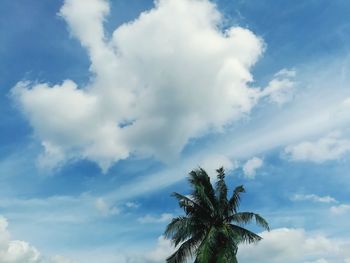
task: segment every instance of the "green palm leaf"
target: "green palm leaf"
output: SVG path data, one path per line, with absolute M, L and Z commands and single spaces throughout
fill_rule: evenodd
M 167 258 L 166 261 L 168 263 L 181 263 L 186 262 L 186 259 L 190 257 L 192 257 L 194 251 L 197 243 L 198 243 L 198 240 L 195 238 L 191 238 L 183 243 L 177 250 L 177 251 Z
M 231 231 L 240 237 L 239 243 L 255 243 L 261 240 L 262 238 L 258 235 L 242 227 L 236 225 L 230 224 Z
M 251 221 L 255 219 L 255 223 L 260 226 L 267 230 L 269 230 L 269 226 L 266 220 L 258 214 L 250 212 L 240 212 L 228 217 L 228 221 L 230 222 L 232 221 L 238 224 L 246 224 L 251 223 Z
M 229 201 L 229 210 L 234 212 L 236 213 L 238 208 L 239 208 L 240 203 L 241 199 L 240 195 L 241 193 L 245 193 L 245 190 L 243 186 L 242 185 L 237 187 L 236 187 L 234 191 L 233 190 L 233 194 Z

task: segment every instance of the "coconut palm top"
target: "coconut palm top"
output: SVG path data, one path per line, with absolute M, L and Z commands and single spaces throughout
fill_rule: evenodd
M 194 258 L 195 263 L 233 263 L 237 262 L 236 256 L 239 243 L 254 243 L 263 239 L 258 235 L 243 227 L 254 220 L 256 224 L 269 231 L 269 226 L 266 220 L 258 214 L 250 212 L 238 212 L 241 198 L 240 195 L 246 191 L 242 185 L 235 188 L 230 198 L 227 197 L 228 193 L 228 189 L 225 180 L 225 173 L 223 168 L 217 169 L 217 181 L 214 188 L 211 183 L 210 178 L 204 169 L 200 168 L 189 172 L 189 181 L 192 191 L 190 197 L 177 193 L 172 194 L 178 201 L 180 207 L 184 209 L 185 215 L 174 218 L 167 227 L 165 232 L 165 236 L 171 239 L 173 243 L 178 249 L 172 255 L 167 258 L 167 263 L 182 263 L 187 262 L 190 258 Z

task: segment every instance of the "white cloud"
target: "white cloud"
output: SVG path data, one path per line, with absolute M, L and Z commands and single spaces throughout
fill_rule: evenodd
M 155 247 L 148 251 L 146 251 L 142 254 L 138 253 L 134 253 L 129 255 L 126 255 L 122 253 L 117 256 L 117 259 L 107 262 L 128 263 L 162 263 L 166 261 L 166 258 L 170 256 L 175 250 L 174 246 L 172 245 L 170 240 L 166 239 L 164 236 L 160 236 L 157 240 Z
M 259 158 L 255 157 L 252 157 L 254 158 L 248 160 L 243 166 L 243 170 L 244 174 L 247 178 L 253 179 L 254 178 L 256 174 L 256 170 L 262 167 L 263 163 L 263 160 Z
M 53 145 L 49 142 L 42 141 L 42 145 L 44 149 L 44 152 L 40 154 L 37 160 L 38 166 L 39 167 L 43 169 L 51 170 L 57 167 L 64 162 L 65 158 L 65 155 L 63 151 L 59 146 Z
M 296 194 L 290 198 L 292 199 L 290 200 L 295 201 L 310 201 L 324 203 L 337 203 L 337 200 L 330 196 L 320 196 L 313 194 L 306 194 L 308 195 L 300 194 Z
M 350 211 L 350 205 L 345 204 L 341 204 L 337 206 L 332 206 L 330 209 L 330 210 L 333 214 L 340 215 L 344 214 Z
M 108 168 L 109 162 L 104 157 L 105 155 L 123 156 L 127 157 L 127 151 L 123 150 L 123 143 L 118 141 L 112 136 L 118 127 L 112 123 L 103 120 L 96 109 L 97 98 L 77 88 L 76 84 L 71 81 L 66 81 L 60 86 L 50 87 L 46 84 L 37 85 L 31 89 L 27 89 L 25 83 L 18 83 L 13 92 L 20 100 L 38 136 L 42 139 L 45 152 L 40 157 L 39 164 L 51 167 L 62 162 L 63 156 L 68 159 L 73 157 L 90 158 L 98 161 L 102 168 Z M 88 147 L 81 148 L 83 144 Z
M 279 73 L 265 92 L 258 88 L 252 88 L 248 86 L 253 79 L 250 70 L 264 51 L 264 42 L 246 28 L 233 27 L 224 32 L 220 31 L 221 15 L 213 4 L 206 0 L 157 0 L 153 9 L 143 13 L 136 19 L 117 28 L 110 39 L 104 33 L 103 23 L 109 11 L 109 6 L 107 0 L 66 0 L 59 14 L 67 21 L 71 34 L 76 37 L 88 51 L 91 62 L 92 81 L 85 87 L 78 87 L 72 80 L 67 80 L 58 85 L 19 82 L 12 90 L 13 95 L 31 124 L 37 137 L 45 148 L 39 160 L 39 165 L 46 167 L 53 167 L 71 159 L 87 159 L 97 162 L 105 172 L 114 162 L 132 155 L 153 156 L 161 160 L 166 161 L 179 154 L 188 141 L 209 132 L 222 130 L 243 115 L 248 113 L 260 98 L 269 96 L 280 104 L 284 99 L 285 87 L 291 86 L 291 82 L 286 80 L 292 76 L 292 72 L 285 70 Z
M 295 83 L 293 79 L 296 75 L 296 71 L 294 70 L 282 69 L 284 70 L 282 70 L 275 74 L 275 78 L 269 82 L 268 86 L 264 89 L 261 95 L 264 96 L 268 96 L 268 99 L 280 105 L 281 105 L 287 102 L 292 99 L 294 91 L 295 85 Z
M 174 217 L 173 214 L 168 213 L 164 213 L 157 217 L 151 215 L 147 215 L 143 217 L 138 218 L 138 220 L 139 222 L 144 224 L 149 223 L 160 223 L 169 222 L 170 224 L 171 219 Z
M 335 160 L 339 159 L 343 156 L 350 151 L 350 140 L 342 137 L 339 132 L 334 132 L 324 137 L 323 137 L 316 141 L 305 141 L 294 145 L 290 145 L 285 148 L 285 153 L 291 160 L 296 161 L 310 161 L 320 163 L 331 160 Z
M 97 198 L 95 201 L 95 208 L 104 216 L 116 215 L 120 213 L 120 210 L 116 207 L 114 206 L 112 207 L 108 204 L 106 202 L 103 198 Z
M 128 202 L 124 205 L 129 208 L 134 208 L 135 209 L 141 206 L 140 205 L 140 204 L 133 202 Z
M 165 262 L 166 258 L 168 257 L 174 252 L 174 248 L 170 240 L 169 240 L 163 237 L 165 236 L 160 236 L 158 239 L 157 245 L 156 248 L 149 252 L 145 257 L 147 263 L 158 263 Z
M 9 263 L 37 263 L 41 262 L 41 257 L 39 251 L 34 247 L 30 245 L 26 242 L 18 240 L 10 240 L 10 234 L 7 229 L 8 223 L 5 218 L 1 216 L 0 219 L 0 262 Z
M 49 263 L 47 262 L 54 263 L 75 263 L 59 255 L 51 258 L 47 258 L 43 257 L 40 253 L 35 247 L 24 241 L 18 240 L 11 240 L 11 236 L 8 230 L 8 222 L 6 218 L 0 216 L 0 262 L 3 263 Z
M 269 263 L 279 263 L 312 262 L 325 262 L 332 263 L 347 262 L 350 258 L 346 255 L 349 244 L 339 240 L 333 240 L 328 238 L 323 235 L 314 235 L 306 232 L 302 229 L 291 229 L 283 228 L 261 233 L 263 240 L 256 245 L 245 245 L 240 247 L 238 255 L 239 262 L 246 263 L 254 262 Z
M 221 167 L 224 167 L 226 174 L 237 168 L 238 166 L 237 162 L 231 160 L 227 157 L 225 155 L 217 154 L 209 154 L 201 159 L 199 162 L 199 166 L 205 170 L 211 178 L 211 179 L 215 181 L 216 179 L 216 170 Z
M 9 241 L 8 245 L 6 249 L 7 250 L 0 251 L 0 257 L 2 261 L 2 262 L 11 263 L 18 263 L 22 262 L 31 263 L 40 262 L 40 254 L 34 247 L 23 241 L 16 240 L 14 241 Z

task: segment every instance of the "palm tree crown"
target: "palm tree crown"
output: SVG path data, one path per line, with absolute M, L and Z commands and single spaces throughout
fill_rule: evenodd
M 240 194 L 245 192 L 244 186 L 239 186 L 235 188 L 230 199 L 227 196 L 228 190 L 225 181 L 225 173 L 223 168 L 217 169 L 217 181 L 214 189 L 212 185 L 209 177 L 205 170 L 200 168 L 189 173 L 189 182 L 192 189 L 191 195 L 187 196 L 176 193 L 172 194 L 178 201 L 180 207 L 185 211 L 185 216 L 180 216 L 173 219 L 166 229 L 165 236 L 171 239 L 174 245 L 178 247 L 177 251 L 167 258 L 167 263 L 184 263 L 190 258 L 194 258 L 196 263 L 237 263 L 236 255 L 239 243 L 254 243 L 260 241 L 261 237 L 245 228 L 243 226 L 255 220 L 256 224 L 268 230 L 269 228 L 267 221 L 259 215 L 251 212 L 238 212 L 240 201 Z

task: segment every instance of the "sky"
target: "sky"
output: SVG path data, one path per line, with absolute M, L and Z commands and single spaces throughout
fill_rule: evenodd
M 241 245 L 238 254 L 239 262 L 283 263 L 350 263 L 350 183 L 349 179 L 350 157 L 350 19 L 350 2 L 343 0 L 274 1 L 232 0 L 26 0 L 2 0 L 0 6 L 0 263 L 163 263 L 174 249 L 163 235 L 164 229 L 173 217 L 182 213 L 171 195 L 174 191 L 189 195 L 187 175 L 193 168 L 204 167 L 215 182 L 215 169 L 224 166 L 229 190 L 242 183 L 246 189 L 240 210 L 257 212 L 269 221 L 271 232 L 265 232 L 253 225 L 248 226 L 264 238 L 258 245 Z

